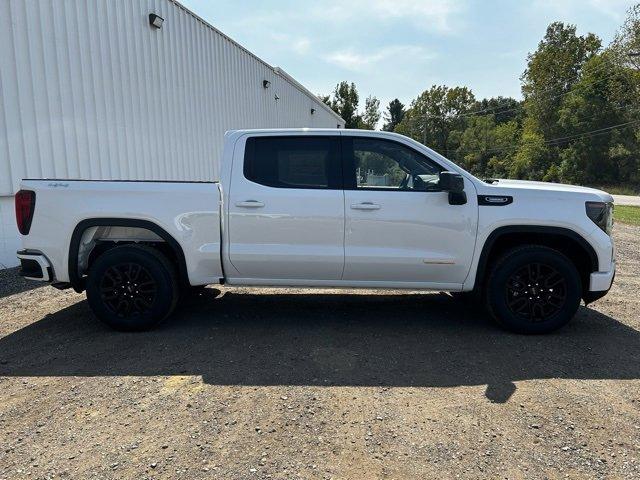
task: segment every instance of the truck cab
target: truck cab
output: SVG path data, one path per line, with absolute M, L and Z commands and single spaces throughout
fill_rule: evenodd
M 460 290 L 468 274 L 475 247 L 478 218 L 477 196 L 473 182 L 459 173 L 460 189 L 466 200 L 452 205 L 449 192 L 442 189 L 439 183 L 440 173 L 451 169 L 451 165 L 439 163 L 396 138 L 362 132 L 358 136 L 348 131 L 332 132 L 299 132 L 290 136 L 268 132 L 248 134 L 236 133 L 228 140 L 235 145 L 232 159 L 223 162 L 222 183 L 230 186 L 222 191 L 227 214 L 225 274 L 233 284 L 346 286 L 351 287 L 419 288 Z

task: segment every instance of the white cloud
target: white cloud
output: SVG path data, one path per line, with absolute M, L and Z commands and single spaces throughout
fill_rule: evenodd
M 298 38 L 293 41 L 291 45 L 292 50 L 299 54 L 303 54 L 307 53 L 310 49 L 311 45 L 311 41 L 307 38 Z
M 558 15 L 565 16 L 569 16 L 577 12 L 586 8 L 590 8 L 617 21 L 621 21 L 625 17 L 626 11 L 634 2 L 630 0 L 566 0 L 562 2 L 555 0 L 536 0 L 533 4 L 534 9 L 546 10 Z
M 462 9 L 461 3 L 456 0 L 373 0 L 371 3 L 374 11 L 382 18 L 408 18 L 423 24 L 424 28 L 434 28 L 441 31 L 449 31 L 454 27 L 450 24 L 453 16 L 459 13 Z
M 281 33 L 271 33 L 270 35 L 280 49 L 293 51 L 295 53 L 302 55 L 308 53 L 311 47 L 311 40 L 306 37 L 299 37 L 292 35 Z
M 594 8 L 602 13 L 611 17 L 616 20 L 621 21 L 624 19 L 627 8 L 630 6 L 628 0 L 590 0 L 589 2 Z
M 314 17 L 335 22 L 345 22 L 357 19 L 363 20 L 372 19 L 379 21 L 397 20 L 398 19 L 408 21 L 426 30 L 433 30 L 443 33 L 449 33 L 455 30 L 452 19 L 466 8 L 461 0 L 351 0 L 347 2 L 339 1 L 326 2 L 312 10 Z
M 419 46 L 409 45 L 399 45 L 381 48 L 372 53 L 366 53 L 358 52 L 350 48 L 333 52 L 323 57 L 326 61 L 347 70 L 358 72 L 367 71 L 387 60 L 396 58 L 407 59 L 411 59 L 411 62 L 416 63 L 434 58 L 434 55 L 423 48 Z

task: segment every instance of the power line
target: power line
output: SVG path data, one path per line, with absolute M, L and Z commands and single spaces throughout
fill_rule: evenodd
M 562 137 L 547 141 L 546 143 L 554 142 L 562 140 L 569 140 L 582 137 L 583 136 L 590 136 L 589 134 L 600 132 L 606 132 L 618 128 L 638 123 L 640 123 L 640 120 L 631 121 L 612 126 L 603 128 L 580 134 L 576 134 L 564 137 Z
M 468 117 L 483 113 L 492 111 L 497 114 L 502 114 L 520 110 L 525 107 L 521 104 L 516 107 L 510 109 L 504 110 L 497 110 L 502 107 L 495 107 L 490 109 L 478 110 L 480 111 L 469 112 L 457 115 L 451 118 L 461 118 Z
M 590 131 L 563 137 L 560 137 L 544 141 L 543 144 L 547 145 L 556 146 L 576 139 L 585 138 L 602 135 L 607 133 L 612 130 L 640 123 L 640 120 L 635 120 Z M 503 147 L 484 150 L 460 150 L 454 151 L 455 153 L 468 154 L 479 153 L 477 154 L 496 153 L 512 149 L 517 149 L 526 144 L 526 142 L 523 144 L 513 144 Z
M 462 118 L 493 111 L 497 114 L 502 114 L 520 110 L 524 108 L 524 104 L 522 103 L 516 107 L 505 110 L 500 110 L 500 106 L 459 114 L 450 118 Z M 588 86 L 593 85 L 608 79 L 618 72 L 612 71 L 602 78 L 593 81 L 586 84 Z M 548 92 L 556 90 L 559 87 L 555 86 L 536 93 L 536 96 L 544 95 Z M 568 95 L 573 92 L 570 90 L 547 98 L 549 99 L 553 99 Z M 605 70 L 608 65 L 604 64 L 591 71 L 590 73 L 596 73 Z M 581 73 L 578 73 L 571 81 L 577 80 Z
M 544 141 L 543 144 L 556 145 L 562 144 L 566 140 L 576 139 L 583 136 L 596 136 L 613 129 L 634 124 L 640 122 L 640 120 L 623 123 L 605 128 L 573 135 L 568 137 L 561 137 Z M 517 149 L 524 144 L 518 143 L 520 144 L 514 144 L 503 147 L 484 150 L 463 150 L 446 148 L 446 152 L 448 157 L 448 152 L 452 152 L 457 159 L 458 153 L 466 154 L 473 153 L 485 154 L 488 153 L 499 152 L 511 149 Z M 628 108 L 628 105 L 611 105 L 610 107 L 615 110 Z M 588 135 L 595 132 L 603 132 L 593 135 Z M 422 143 L 426 146 L 426 137 Z M 424 133 L 426 134 L 426 129 Z

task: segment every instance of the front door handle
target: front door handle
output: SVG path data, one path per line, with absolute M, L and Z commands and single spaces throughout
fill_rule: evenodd
M 364 203 L 353 204 L 351 205 L 351 209 L 362 210 L 378 210 L 382 207 L 380 205 L 372 203 L 373 202 L 362 202 Z
M 248 200 L 246 201 L 238 202 L 235 204 L 237 207 L 246 208 L 261 208 L 265 206 L 265 204 L 261 202 L 254 200 Z

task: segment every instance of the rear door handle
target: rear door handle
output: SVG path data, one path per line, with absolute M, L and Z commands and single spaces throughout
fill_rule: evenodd
M 364 203 L 353 204 L 351 205 L 351 209 L 362 210 L 378 210 L 382 207 L 380 205 L 369 202 L 362 202 Z
M 246 201 L 238 202 L 235 204 L 237 207 L 246 208 L 261 208 L 265 206 L 265 204 L 261 202 L 254 200 L 248 200 Z

